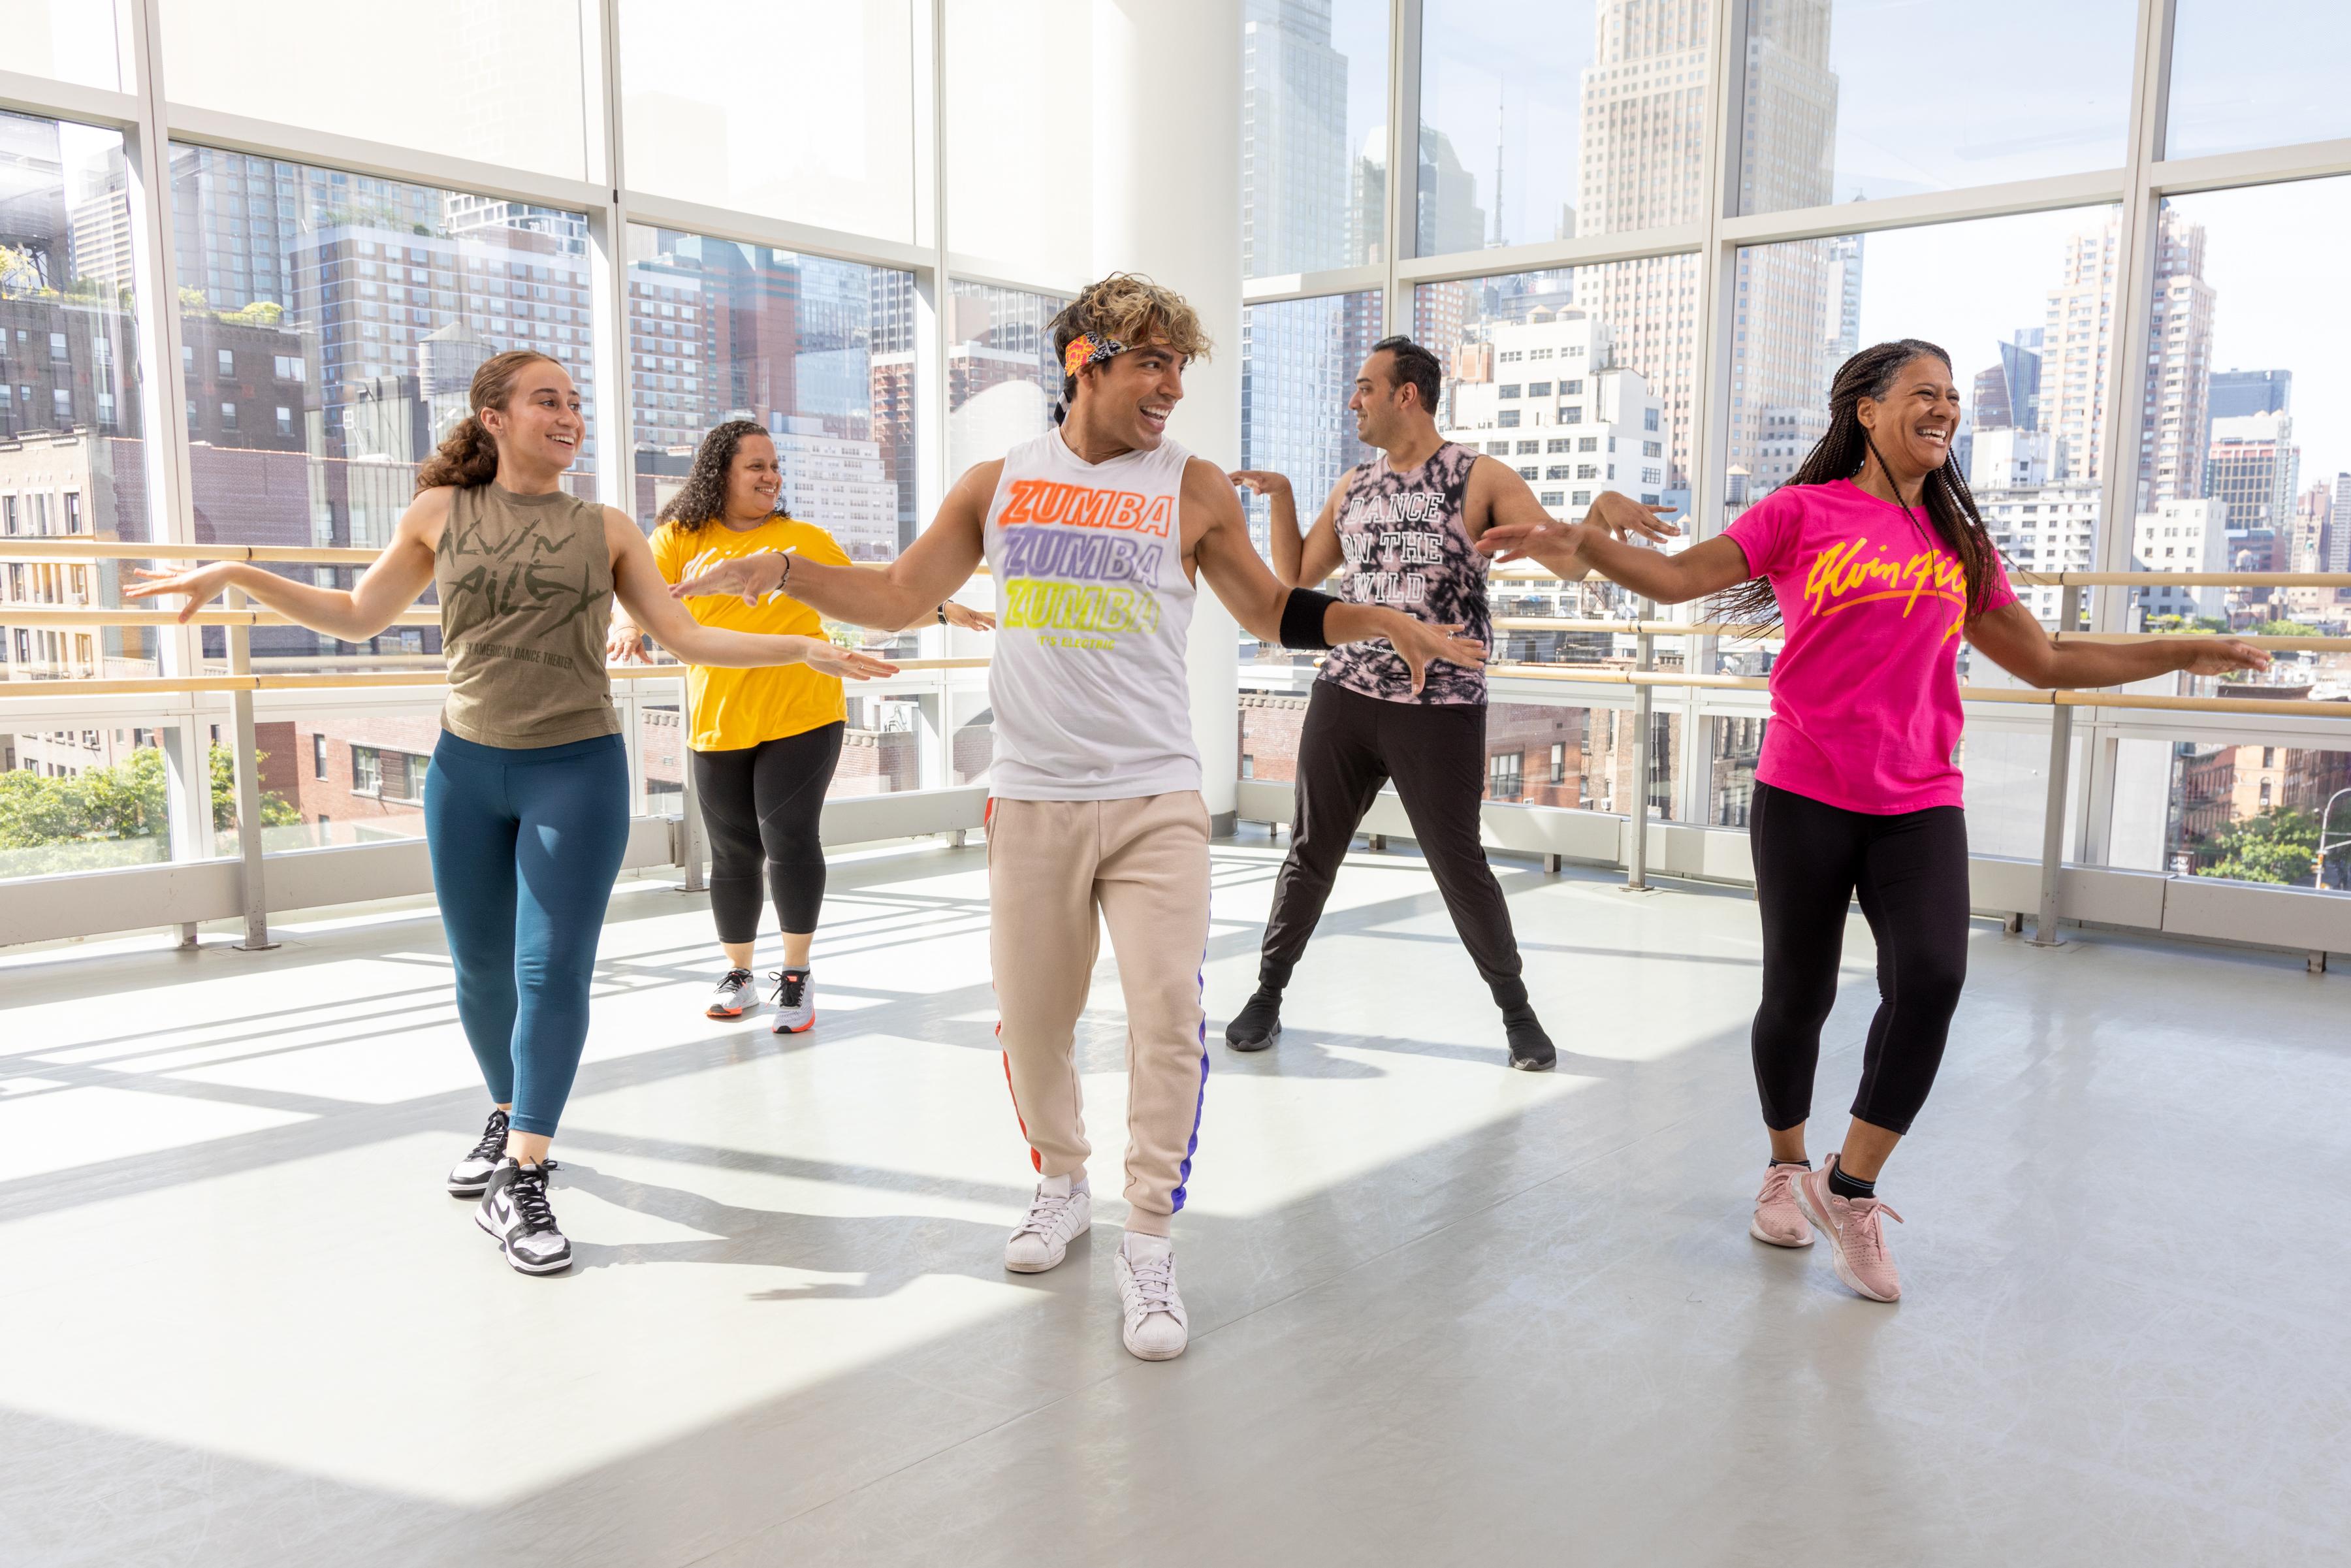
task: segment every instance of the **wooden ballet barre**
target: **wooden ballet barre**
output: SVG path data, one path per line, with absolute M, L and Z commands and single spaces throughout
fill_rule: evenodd
M 2117 586 L 2121 587 L 2197 586 L 2248 587 L 2351 587 L 2351 572 L 2269 573 L 2222 573 L 2150 571 L 2122 572 L 2062 571 L 2049 574 L 2018 570 L 2009 573 L 2011 583 L 2024 586 L 2065 587 Z
M 182 544 L 140 541 L 128 542 L 42 536 L 22 537 L 0 536 L 0 560 L 50 561 L 164 560 L 205 562 L 234 561 L 284 565 L 367 566 L 380 557 L 379 549 L 355 547 L 308 547 L 225 544 Z M 850 564 L 874 571 L 887 569 L 893 561 L 853 561 Z M 975 578 L 990 575 L 985 561 L 973 570 Z
M 0 600 L 0 624 L 65 626 L 144 626 L 167 627 L 182 623 L 175 610 L 21 604 Z M 280 627 L 302 624 L 277 612 L 260 609 L 201 609 L 184 623 L 204 626 Z M 399 612 L 390 623 L 401 626 L 437 626 L 442 622 L 438 610 L 429 607 Z
M 266 674 L 110 678 L 0 681 L 0 698 L 17 696 L 34 698 L 250 692 L 385 688 L 446 685 L 445 667 L 418 670 L 335 674 Z M 639 665 L 608 665 L 608 675 L 616 680 L 677 679 L 692 668 L 684 664 Z M 981 657 L 902 661 L 898 665 L 899 674 L 987 667 L 989 661 Z M 886 677 L 868 685 L 888 686 Z

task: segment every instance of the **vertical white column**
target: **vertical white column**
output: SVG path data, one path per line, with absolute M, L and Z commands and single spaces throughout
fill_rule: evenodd
M 1080 100 L 1093 105 L 1093 271 L 1134 270 L 1184 294 L 1197 311 L 1215 345 L 1214 357 L 1191 366 L 1172 432 L 1192 453 L 1228 468 L 1238 465 L 1240 427 L 1239 95 L 1241 36 L 1238 0 L 1095 0 L 1092 76 Z M 1190 631 L 1191 716 L 1204 769 L 1204 798 L 1221 831 L 1229 826 L 1238 801 L 1238 626 L 1228 613 L 1204 590 Z

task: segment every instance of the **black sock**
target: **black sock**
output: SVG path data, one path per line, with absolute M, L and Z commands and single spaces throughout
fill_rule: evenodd
M 1792 1161 L 1774 1158 L 1767 1163 L 1767 1168 L 1782 1166 L 1800 1167 L 1810 1170 L 1812 1166 L 1809 1157 Z
M 1840 1164 L 1830 1170 L 1828 1177 L 1828 1187 L 1832 1194 L 1851 1200 L 1874 1198 L 1874 1180 L 1864 1180 L 1849 1176 Z

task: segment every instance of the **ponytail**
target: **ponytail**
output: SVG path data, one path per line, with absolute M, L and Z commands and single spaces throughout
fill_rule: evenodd
M 420 466 L 416 478 L 416 491 L 443 486 L 473 487 L 491 483 L 497 472 L 498 455 L 496 441 L 479 416 L 485 409 L 504 409 L 511 399 L 516 380 L 522 369 L 534 362 L 559 363 L 548 355 L 527 350 L 513 350 L 492 356 L 475 371 L 468 391 L 469 412 L 441 442 L 434 454 Z
M 497 453 L 496 442 L 476 414 L 469 413 L 454 427 L 419 470 L 416 478 L 417 491 L 442 486 L 473 487 L 490 483 L 497 470 Z

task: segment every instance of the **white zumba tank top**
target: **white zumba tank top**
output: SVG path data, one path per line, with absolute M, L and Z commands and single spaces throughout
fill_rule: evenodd
M 1179 496 L 1188 454 L 1173 441 L 1093 465 L 1081 460 L 1053 430 L 1009 452 L 985 521 L 985 553 L 998 587 L 998 622 L 989 675 L 994 741 L 990 789 L 997 798 L 1040 800 L 1118 800 L 1201 789 L 1201 766 L 1191 731 L 1186 649 L 1196 590 L 1183 568 Z

